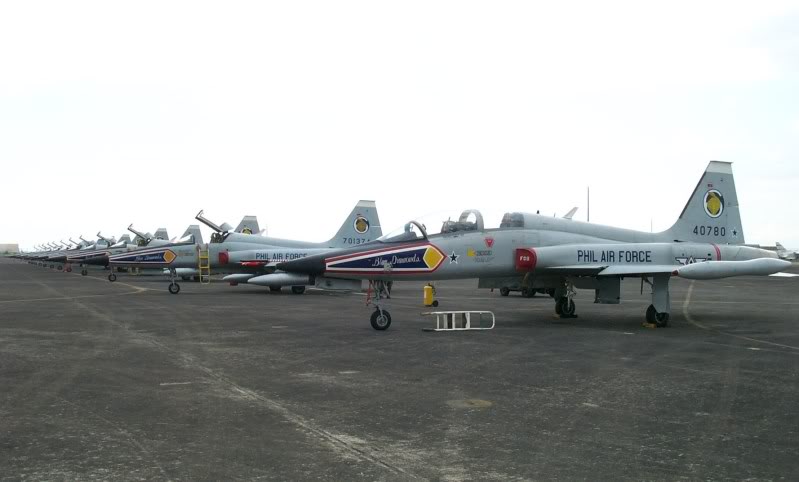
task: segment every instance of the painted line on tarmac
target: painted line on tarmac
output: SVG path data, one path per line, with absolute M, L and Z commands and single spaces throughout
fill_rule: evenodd
M 68 300 L 83 299 L 100 297 L 119 296 L 125 295 L 138 294 L 148 290 L 149 289 L 144 288 L 115 294 L 102 294 L 84 295 L 68 297 L 53 297 L 49 298 L 27 299 L 6 300 L 0 301 L 0 304 L 14 303 L 47 301 Z
M 0 304 L 17 303 L 32 302 L 65 300 L 86 299 L 90 298 L 114 296 L 119 296 L 137 294 L 147 291 L 153 291 L 152 288 L 141 287 L 122 282 L 114 282 L 118 285 L 133 288 L 133 291 L 129 291 L 113 294 L 94 294 L 90 295 L 68 296 L 42 298 L 30 299 L 24 299 L 4 300 L 0 301 Z M 33 283 L 45 286 L 51 289 L 47 284 L 31 278 Z M 103 281 L 103 278 L 88 276 L 86 278 L 88 278 Z
M 89 306 L 78 301 L 76 303 L 88 313 L 125 331 L 133 338 L 146 342 L 155 349 L 170 356 L 185 367 L 202 372 L 210 382 L 215 383 L 218 387 L 226 389 L 249 401 L 255 402 L 277 414 L 324 445 L 338 455 L 351 458 L 355 457 L 408 479 L 419 479 L 420 477 L 403 467 L 396 454 L 383 449 L 376 444 L 364 441 L 356 442 L 353 438 L 327 430 L 312 418 L 307 418 L 294 411 L 284 402 L 276 400 L 239 384 L 220 370 L 214 369 L 204 364 L 193 355 L 170 346 L 162 342 L 155 336 L 131 330 L 128 326 Z
M 709 327 L 695 320 L 690 314 L 688 310 L 688 306 L 690 302 L 694 286 L 695 281 L 692 281 L 687 292 L 682 308 L 683 314 L 686 320 L 691 324 L 703 330 L 752 342 L 765 344 L 793 350 L 799 350 L 799 347 L 792 346 L 744 336 L 726 332 Z M 743 347 L 748 349 L 750 347 Z

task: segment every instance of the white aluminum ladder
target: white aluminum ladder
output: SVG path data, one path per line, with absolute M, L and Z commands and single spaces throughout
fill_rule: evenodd
M 433 312 L 425 312 L 421 315 L 436 316 L 436 324 L 435 328 L 425 328 L 424 331 L 455 331 L 478 330 L 492 330 L 495 326 L 495 316 L 493 312 L 489 311 L 437 311 Z M 488 321 L 490 315 L 490 324 L 483 321 Z

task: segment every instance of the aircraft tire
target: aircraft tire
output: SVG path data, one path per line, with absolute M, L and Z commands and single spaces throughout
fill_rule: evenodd
M 501 296 L 509 296 L 510 290 L 508 287 L 502 287 L 501 286 L 500 291 Z
M 302 294 L 305 292 L 305 286 L 292 286 L 291 289 L 292 293 L 297 295 Z
M 573 301 L 566 297 L 561 297 L 556 305 L 556 313 L 562 316 L 566 316 L 570 317 L 573 316 L 576 310 L 576 306 Z
M 88 273 L 86 269 L 84 269 L 81 271 L 81 275 L 83 276 L 87 276 Z
M 370 322 L 372 327 L 376 330 L 381 331 L 386 330 L 390 326 L 391 322 L 391 317 L 388 311 L 384 310 L 375 310 L 371 316 Z
M 174 282 L 169 285 L 168 289 L 171 294 L 178 294 L 180 291 L 180 286 L 178 283 L 174 283 Z
M 659 327 L 667 327 L 669 322 L 670 314 L 668 313 L 656 313 L 655 319 L 656 321 L 656 326 Z
M 63 270 L 63 266 L 59 265 L 57 268 L 59 271 L 62 270 Z
M 111 283 L 112 282 L 116 281 L 117 277 L 114 273 L 112 273 L 108 275 L 108 279 Z
M 72 272 L 72 268 L 71 267 L 67 267 L 65 271 L 68 272 Z
M 280 292 L 282 288 L 281 286 L 269 286 L 269 290 L 272 292 Z
M 646 311 L 646 319 L 647 323 L 651 324 L 655 324 L 656 322 L 656 314 L 657 314 L 656 310 L 653 305 L 649 305 L 649 306 Z
M 531 288 L 522 288 L 521 293 L 522 297 L 529 298 L 533 298 L 536 294 L 535 290 Z

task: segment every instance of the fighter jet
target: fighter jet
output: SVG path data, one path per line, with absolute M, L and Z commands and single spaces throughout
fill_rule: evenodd
M 135 244 L 112 246 L 110 251 L 102 258 L 92 258 L 93 264 L 102 264 L 109 266 L 109 257 L 118 254 L 126 254 L 143 251 L 142 250 L 175 245 L 176 244 L 193 244 L 202 243 L 202 236 L 198 225 L 190 225 L 184 232 L 179 240 L 170 240 L 166 228 L 159 228 L 154 235 L 142 233 L 134 229 L 132 223 L 127 229 L 135 234 Z M 117 280 L 117 276 L 113 271 L 108 275 L 108 279 L 111 283 Z M 123 271 L 125 267 L 121 266 L 114 266 L 117 272 Z
M 232 284 L 248 281 L 278 290 L 283 286 L 291 286 L 294 294 L 304 293 L 307 277 L 297 277 L 275 272 L 275 266 L 281 262 L 348 246 L 363 245 L 379 237 L 382 233 L 374 201 L 360 201 L 346 219 L 334 237 L 327 241 L 319 243 L 269 237 L 230 231 L 230 227 L 224 224 L 219 226 L 204 217 L 202 210 L 195 218 L 215 230 L 208 245 L 180 244 L 110 256 L 111 266 L 152 267 L 169 269 L 171 276 L 170 293 L 177 294 L 181 288 L 176 280 L 182 270 L 196 270 L 203 279 L 210 280 L 210 271 L 233 274 L 224 279 Z M 257 233 L 257 220 L 249 232 Z M 351 286 L 342 280 L 337 285 Z
M 75 256 L 81 254 L 80 247 L 72 248 L 58 252 L 48 257 L 48 260 L 52 262 L 61 263 L 65 265 L 65 271 L 70 272 L 72 271 L 71 263 L 69 260 L 70 256 Z M 127 235 L 123 235 L 118 243 L 113 244 L 114 238 L 109 239 L 103 237 L 98 234 L 99 238 L 107 244 L 112 242 L 112 246 L 126 243 L 130 243 L 130 237 Z M 59 264 L 59 270 L 61 269 L 61 265 Z
M 779 258 L 784 260 L 791 261 L 795 261 L 797 258 L 797 253 L 798 252 L 786 249 L 781 243 L 777 242 L 776 245 L 776 251 Z
M 86 276 L 88 273 L 88 266 L 108 266 L 108 255 L 119 252 L 134 246 L 129 235 L 125 234 L 121 237 L 118 243 L 115 238 L 106 238 L 98 231 L 98 241 L 92 245 L 71 254 L 66 257 L 66 262 L 71 264 L 78 263 L 81 269 L 81 275 Z M 156 232 L 166 237 L 167 235 L 165 228 L 161 228 Z
M 479 277 L 479 288 L 496 288 L 518 282 L 529 289 L 552 289 L 556 313 L 566 317 L 575 316 L 575 288 L 595 289 L 594 303 L 620 303 L 620 285 L 623 278 L 634 277 L 651 286 L 651 303 L 646 311 L 646 321 L 661 326 L 668 325 L 670 311 L 669 280 L 673 276 L 697 280 L 743 275 L 766 275 L 776 273 L 790 265 L 769 251 L 745 246 L 731 163 L 711 161 L 675 224 L 663 233 L 651 233 L 524 213 L 506 213 L 498 229 L 485 229 L 482 216 L 477 210 L 465 211 L 457 221 L 446 220 L 437 234 L 431 233 L 423 222 L 408 222 L 401 231 L 388 234 L 372 245 L 279 263 L 276 269 L 311 279 L 318 276 L 367 279 L 375 292 L 371 325 L 378 330 L 389 328 L 391 318 L 382 301 L 386 282 L 398 280 L 433 280 Z
M 128 227 L 137 234 L 137 238 L 145 241 L 142 246 L 132 247 L 116 252 L 109 259 L 109 263 L 118 270 L 125 268 L 148 269 L 163 269 L 164 262 L 154 262 L 151 253 L 156 252 L 164 253 L 168 251 L 173 253 L 174 248 L 184 250 L 190 247 L 195 250 L 204 245 L 202 236 L 198 225 L 190 225 L 179 240 L 168 240 L 152 239 L 149 234 L 143 234 Z M 203 277 L 196 262 L 194 268 L 170 266 L 167 272 L 172 278 L 170 289 L 174 289 L 173 284 L 179 292 L 179 286 L 174 280 L 179 276 L 185 280 L 194 277 Z M 248 235 L 254 231 L 258 231 L 258 222 L 256 216 L 244 216 L 236 229 L 236 234 Z M 227 223 L 223 223 L 222 227 L 215 227 L 221 230 L 230 230 L 231 228 Z M 107 278 L 112 282 L 116 281 L 117 277 L 112 272 Z
M 69 243 L 62 240 L 59 244 L 52 243 L 39 247 L 37 252 L 29 253 L 21 257 L 32 263 L 38 264 L 42 266 L 48 266 L 60 270 L 65 269 L 63 265 L 66 260 L 66 255 L 75 251 L 84 245 L 71 240 Z M 67 271 L 71 271 L 70 265 L 66 264 Z

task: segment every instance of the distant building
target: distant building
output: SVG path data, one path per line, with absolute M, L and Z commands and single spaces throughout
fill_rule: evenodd
M 0 244 L 0 254 L 12 254 L 19 253 L 19 248 L 18 244 Z

